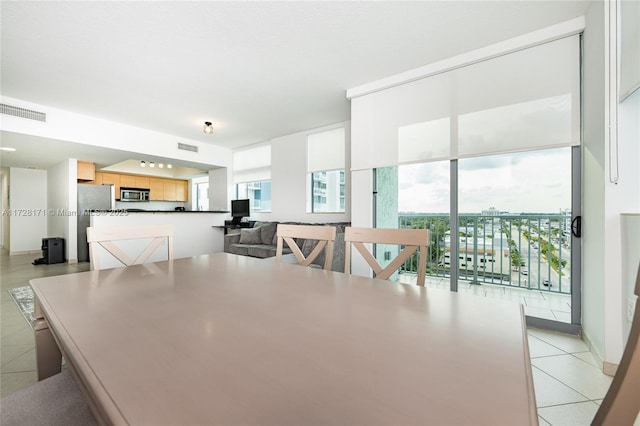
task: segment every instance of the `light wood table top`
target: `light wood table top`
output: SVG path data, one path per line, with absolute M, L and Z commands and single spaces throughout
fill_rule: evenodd
M 31 281 L 36 297 L 62 352 L 77 373 L 101 417 L 114 424 L 153 425 L 265 424 L 282 425 L 459 425 L 513 425 L 538 424 L 523 314 L 520 305 L 470 296 L 223 253 L 121 268 L 36 279 Z

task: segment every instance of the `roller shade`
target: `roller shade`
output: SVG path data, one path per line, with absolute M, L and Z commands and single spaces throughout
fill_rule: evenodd
M 580 43 L 577 35 L 532 47 L 391 88 L 352 99 L 352 170 L 391 166 L 399 164 L 434 161 L 575 145 L 580 144 Z
M 271 145 L 261 146 L 233 152 L 233 183 L 239 183 L 251 182 L 271 180 Z
M 345 168 L 345 128 L 339 128 L 307 135 L 307 169 L 308 173 L 322 171 L 339 170 Z

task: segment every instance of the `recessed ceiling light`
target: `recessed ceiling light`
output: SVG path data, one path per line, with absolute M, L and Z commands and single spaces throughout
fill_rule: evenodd
M 205 134 L 212 134 L 214 130 L 212 123 L 208 121 L 204 122 L 203 131 Z
M 9 152 L 13 152 L 17 150 L 16 149 L 11 147 L 0 147 L 0 150 Z
M 159 168 L 163 168 L 164 166 L 164 164 L 162 163 L 160 163 L 158 164 Z
M 172 168 L 172 165 L 171 164 L 167 164 L 167 168 Z

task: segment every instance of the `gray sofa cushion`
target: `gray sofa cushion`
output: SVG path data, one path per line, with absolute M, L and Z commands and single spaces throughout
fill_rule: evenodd
M 253 245 L 248 247 L 248 255 L 250 256 L 262 258 L 272 257 L 276 255 L 276 246 L 270 245 L 266 245 L 260 244 L 262 245 Z
M 274 237 L 276 233 L 277 223 L 272 222 L 264 225 L 260 226 L 261 234 L 261 243 L 267 245 L 275 245 L 274 241 Z
M 259 227 L 257 228 L 248 228 L 244 229 L 244 228 L 240 230 L 240 237 L 239 244 L 262 244 L 261 233 L 261 228 Z
M 230 244 L 228 248 L 228 252 L 233 254 L 240 255 L 248 256 L 248 250 L 250 246 L 249 245 L 245 245 L 239 244 L 235 243 L 237 244 Z

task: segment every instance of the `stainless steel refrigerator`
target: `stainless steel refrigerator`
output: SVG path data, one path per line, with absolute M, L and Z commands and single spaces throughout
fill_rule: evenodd
M 89 249 L 87 241 L 87 234 L 86 230 L 90 225 L 90 210 L 113 210 L 115 203 L 114 185 L 77 184 L 77 218 L 78 222 L 77 237 L 77 247 L 78 261 L 89 261 Z

